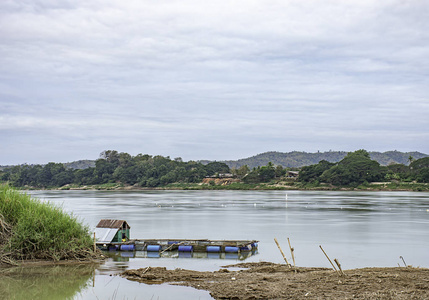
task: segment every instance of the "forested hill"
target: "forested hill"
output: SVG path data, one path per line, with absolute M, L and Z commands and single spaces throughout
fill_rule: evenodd
M 66 168 L 75 169 L 84 169 L 92 167 L 95 167 L 96 163 L 95 160 L 80 160 L 72 162 L 64 163 L 64 165 Z
M 247 158 L 236 160 L 220 161 L 226 164 L 231 168 L 238 168 L 246 164 L 250 168 L 261 166 L 264 166 L 271 162 L 275 165 L 280 165 L 284 167 L 298 167 L 307 166 L 319 163 L 322 159 L 331 162 L 338 162 L 346 156 L 348 152 L 342 151 L 335 151 L 311 153 L 294 151 L 294 152 L 285 153 L 279 152 L 267 152 Z M 418 152 L 409 152 L 389 151 L 387 152 L 369 152 L 371 159 L 375 160 L 382 165 L 387 165 L 397 163 L 408 165 L 410 156 L 414 159 L 420 159 L 428 156 L 429 155 Z M 211 161 L 200 161 L 203 163 L 208 163 Z

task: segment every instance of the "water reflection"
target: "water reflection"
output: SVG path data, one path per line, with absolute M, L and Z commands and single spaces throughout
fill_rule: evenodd
M 64 209 L 80 218 L 92 228 L 102 219 L 124 219 L 131 225 L 131 238 L 150 239 L 168 239 L 172 237 L 180 239 L 255 239 L 260 241 L 257 255 L 247 256 L 246 261 L 270 261 L 282 264 L 283 260 L 272 238 L 277 238 L 286 253 L 288 248 L 287 240 L 288 236 L 294 248 L 297 266 L 330 267 L 317 245 L 322 245 L 329 255 L 338 258 L 345 269 L 360 267 L 397 266 L 399 256 L 403 256 L 409 265 L 429 267 L 429 240 L 427 236 L 429 225 L 429 193 L 403 192 L 276 191 L 31 191 L 30 193 L 44 200 L 63 205 Z M 182 258 L 178 252 L 159 258 L 159 253 L 117 253 L 113 252 L 105 263 L 98 267 L 95 273 L 95 287 L 82 287 L 83 291 L 78 293 L 82 299 L 109 299 L 115 292 L 119 299 L 152 299 L 158 299 L 178 298 L 189 299 L 210 299 L 207 295 L 195 294 L 182 288 L 175 290 L 165 286 L 151 287 L 128 282 L 115 274 L 127 269 L 154 266 L 210 271 L 218 270 L 221 266 L 241 261 L 237 254 L 222 258 L 220 253 L 212 253 Z M 235 261 L 225 262 L 227 258 Z
M 0 283 L 1 299 L 74 299 L 76 295 L 80 293 L 92 284 L 94 277 L 95 266 L 86 264 L 85 265 L 38 267 L 17 267 L 0 269 Z
M 258 254 L 258 251 L 254 251 L 235 253 L 219 253 L 197 252 L 189 252 L 169 251 L 161 253 L 160 252 L 142 251 L 103 251 L 104 255 L 109 258 L 116 262 L 128 262 L 132 258 L 182 258 L 205 259 L 229 259 L 243 261 L 250 257 Z

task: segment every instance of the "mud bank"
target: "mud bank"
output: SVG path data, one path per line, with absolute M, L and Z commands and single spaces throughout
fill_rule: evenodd
M 429 269 L 405 267 L 389 268 L 369 268 L 346 270 L 344 276 L 340 276 L 331 269 L 321 268 L 299 268 L 291 269 L 284 265 L 267 262 L 260 262 L 223 266 L 229 268 L 233 267 L 234 271 L 223 269 L 213 272 L 203 272 L 180 269 L 170 270 L 160 267 L 150 267 L 125 271 L 120 275 L 128 279 L 148 284 L 157 284 L 166 283 L 177 285 L 188 286 L 209 291 L 212 297 L 216 299 L 233 299 L 237 300 L 246 299 L 351 299 L 429 299 Z

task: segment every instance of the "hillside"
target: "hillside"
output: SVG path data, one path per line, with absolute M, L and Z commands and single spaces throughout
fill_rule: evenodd
M 246 158 L 235 160 L 218 161 L 225 163 L 231 168 L 238 168 L 241 166 L 246 165 L 250 168 L 261 166 L 264 166 L 271 162 L 275 165 L 280 165 L 284 167 L 294 168 L 316 164 L 321 160 L 325 160 L 331 162 L 337 162 L 343 159 L 348 152 L 344 151 L 335 151 L 311 153 L 294 151 L 286 153 L 273 151 L 270 151 Z M 408 165 L 410 155 L 415 159 L 425 158 L 429 156 L 428 154 L 417 152 L 386 151 L 388 152 L 369 152 L 371 159 L 378 161 L 382 165 L 387 165 L 397 163 Z M 64 166 L 69 169 L 85 169 L 91 167 L 95 167 L 95 160 L 80 160 L 72 162 L 64 163 Z M 208 160 L 200 160 L 199 162 L 203 164 L 207 164 L 214 161 Z M 13 166 L 0 166 L 0 170 L 12 167 Z
M 246 165 L 250 168 L 260 166 L 264 166 L 271 162 L 275 165 L 280 165 L 284 167 L 299 167 L 317 164 L 319 161 L 324 160 L 331 162 L 337 162 L 343 159 L 348 152 L 342 151 L 335 151 L 311 153 L 294 151 L 289 153 L 275 152 L 267 152 L 247 158 L 236 160 L 220 161 L 226 164 L 231 168 L 238 168 L 241 166 Z M 371 159 L 378 161 L 382 165 L 387 165 L 397 163 L 408 165 L 410 155 L 415 159 L 426 157 L 429 155 L 418 152 L 410 152 L 389 151 L 385 152 L 369 152 Z M 200 161 L 203 163 L 208 163 L 211 161 Z
M 95 167 L 95 160 L 79 160 L 72 162 L 64 163 L 64 165 L 66 168 L 75 169 L 85 169 L 91 167 Z

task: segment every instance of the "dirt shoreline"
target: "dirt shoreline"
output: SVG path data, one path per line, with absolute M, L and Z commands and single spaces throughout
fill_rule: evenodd
M 90 264 L 95 265 L 99 265 L 103 263 L 103 258 L 99 258 L 101 259 L 79 260 L 61 260 L 57 261 L 49 260 L 38 259 L 26 260 L 22 260 L 14 261 L 15 263 L 16 264 L 0 263 L 0 269 L 12 268 L 19 267 L 33 267 L 46 266 L 69 265 Z
M 232 299 L 236 300 L 249 299 L 380 299 L 429 299 L 429 269 L 425 268 L 402 267 L 388 268 L 369 268 L 345 270 L 345 276 L 341 276 L 331 269 L 321 268 L 289 268 L 285 265 L 266 262 L 258 262 L 225 266 L 222 268 L 242 268 L 237 271 L 231 271 L 227 269 L 211 272 L 204 272 L 182 269 L 168 270 L 163 267 L 149 267 L 122 272 L 121 276 L 131 280 L 149 284 L 158 284 L 165 283 L 176 285 L 186 286 L 209 291 L 211 296 L 216 299 Z
M 397 191 L 400 192 L 408 191 L 413 192 L 428 192 L 429 188 L 420 190 L 417 190 L 413 188 L 395 188 L 395 189 L 383 187 L 377 188 L 369 188 L 363 189 L 344 187 L 325 187 L 303 188 L 284 186 L 276 186 L 260 187 L 245 189 L 239 189 L 217 188 L 212 189 L 210 188 L 196 188 L 188 187 L 190 188 L 176 187 L 155 187 L 151 188 L 147 187 L 143 187 L 125 186 L 109 188 L 97 187 L 85 186 L 80 187 L 76 187 L 66 188 L 62 187 L 49 189 L 34 188 L 34 190 L 58 190 L 63 191 L 74 190 L 97 191 L 164 191 L 187 190 L 241 190 L 245 191 L 249 190 L 260 191 L 266 190 L 273 191 L 271 190 L 288 191 L 349 191 L 366 192 L 371 191 L 378 192 L 382 191 L 393 192 Z M 26 190 L 32 190 L 27 188 Z

